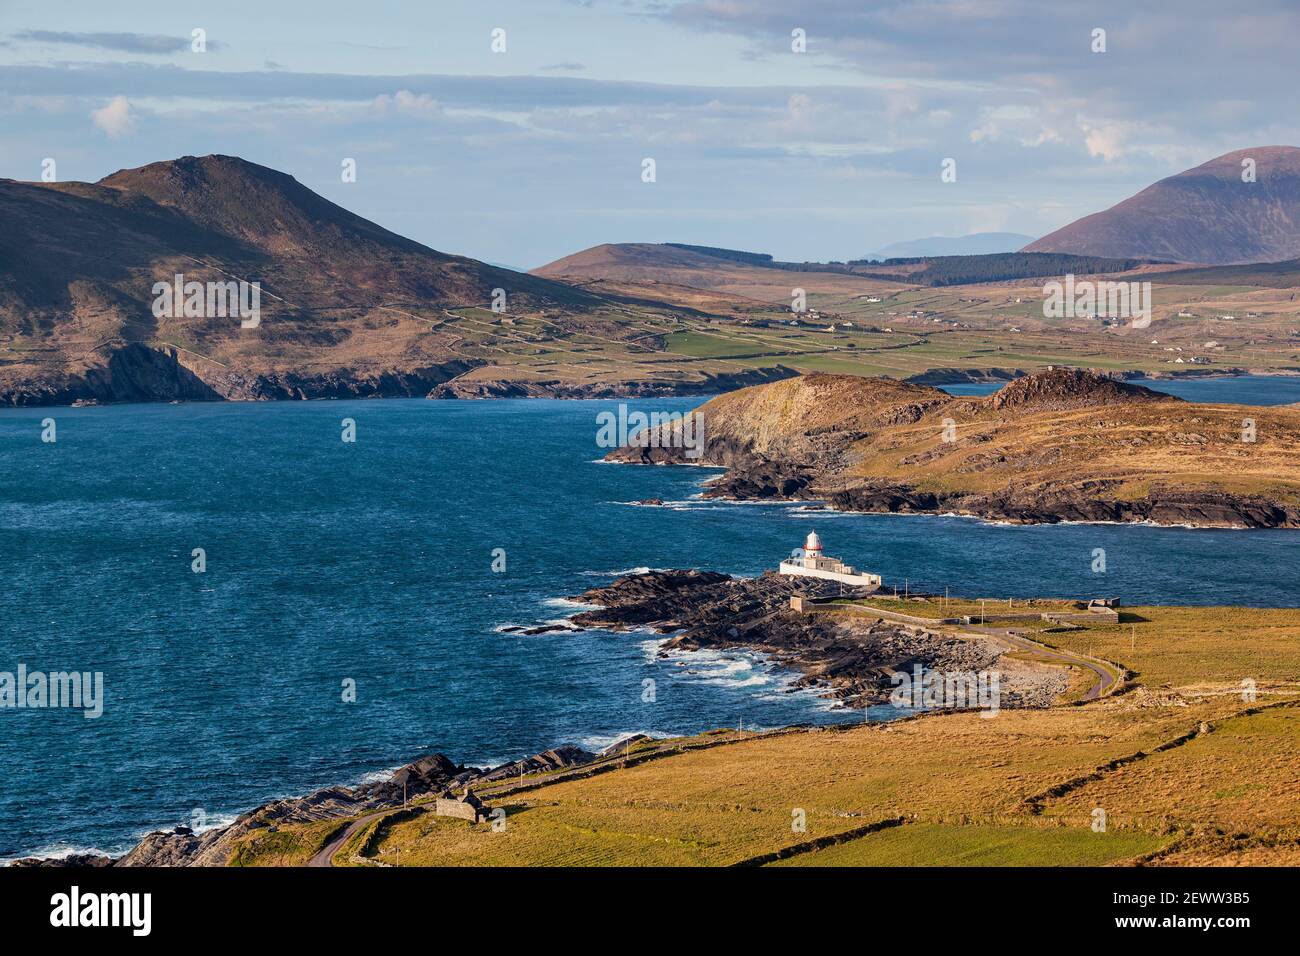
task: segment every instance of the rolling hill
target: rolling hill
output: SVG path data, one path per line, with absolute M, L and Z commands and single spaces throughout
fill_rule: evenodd
M 1300 257 L 1300 149 L 1287 146 L 1268 146 L 1235 151 L 1160 181 L 1107 210 L 1084 217 L 1024 247 L 1025 252 L 1055 252 L 1097 256 L 1147 258 L 1212 265 L 1279 261 Z M 1255 182 L 1243 182 L 1243 161 L 1254 160 Z

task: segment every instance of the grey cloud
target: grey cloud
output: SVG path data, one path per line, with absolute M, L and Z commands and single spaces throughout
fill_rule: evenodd
M 72 45 L 139 54 L 162 55 L 190 50 L 191 41 L 189 36 L 178 37 L 169 35 L 122 32 L 80 32 L 37 30 L 26 30 L 13 35 L 15 39 L 30 42 Z M 218 41 L 209 40 L 206 47 L 210 50 L 220 49 L 221 45 Z
M 724 100 L 729 106 L 768 105 L 796 92 L 819 93 L 819 88 L 693 86 L 594 80 L 576 77 L 334 74 L 267 70 L 242 72 L 186 69 L 177 65 L 66 63 L 46 66 L 0 65 L 0 87 L 12 94 L 49 95 L 101 95 L 106 91 L 135 97 L 185 97 L 230 100 L 268 101 L 296 99 L 363 101 L 401 90 L 428 95 L 447 105 L 503 111 L 529 111 L 536 108 L 612 107 L 617 106 L 693 107 Z M 826 87 L 825 96 L 862 98 L 863 91 Z

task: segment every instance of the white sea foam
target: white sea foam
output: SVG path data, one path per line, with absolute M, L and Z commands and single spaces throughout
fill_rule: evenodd
M 56 842 L 36 849 L 27 853 L 21 853 L 11 857 L 0 858 L 0 866 L 7 866 L 19 859 L 33 858 L 43 860 L 60 860 L 79 855 L 118 856 L 130 849 L 130 845 L 126 845 L 113 849 L 107 849 L 90 846 L 77 846 L 61 842 Z
M 609 735 L 595 735 L 578 739 L 577 744 L 584 749 L 595 752 L 601 751 L 633 736 L 639 734 L 655 739 L 665 739 L 681 735 L 655 730 L 641 729 L 632 731 L 625 731 Z
M 664 568 L 651 568 L 646 565 L 618 570 L 604 571 L 585 571 L 580 573 L 585 576 L 606 577 L 619 577 L 631 575 L 638 575 L 656 572 L 661 572 L 669 570 Z
M 641 642 L 640 646 L 647 662 L 655 662 L 659 657 L 659 652 L 672 637 L 660 637 L 660 638 L 648 640 Z
M 578 611 L 598 608 L 600 606 L 594 604 L 586 603 L 563 597 L 546 598 L 542 603 L 546 606 L 550 607 L 571 609 Z
M 369 784 L 388 782 L 401 767 L 395 766 L 390 768 L 369 772 L 362 775 L 357 781 L 355 786 L 361 786 Z

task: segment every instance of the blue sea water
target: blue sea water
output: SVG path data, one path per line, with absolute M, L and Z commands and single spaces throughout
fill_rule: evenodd
M 655 635 L 593 632 L 520 636 L 500 628 L 562 618 L 577 609 L 561 600 L 634 568 L 698 567 L 751 576 L 772 567 L 815 527 L 831 553 L 885 575 L 887 584 L 980 596 L 1115 595 L 1126 601 L 1297 606 L 1300 534 L 1100 525 L 1004 526 L 964 518 L 833 514 L 794 505 L 713 503 L 695 497 L 713 470 L 685 467 L 639 468 L 598 463 L 596 415 L 618 402 L 385 400 L 263 404 L 150 405 L 0 411 L 0 669 L 103 671 L 107 703 L 99 720 L 72 710 L 0 710 L 0 857 L 91 848 L 120 851 L 149 829 L 190 821 L 195 809 L 215 823 L 268 799 L 360 779 L 433 750 L 475 765 L 505 761 L 568 741 L 596 748 L 628 732 L 685 733 L 721 726 L 860 720 L 808 692 L 790 692 L 791 677 L 749 654 L 695 655 L 660 661 Z M 686 410 L 699 398 L 635 403 L 644 410 Z M 42 419 L 56 419 L 57 442 L 41 442 Z M 343 418 L 356 421 L 356 443 L 340 440 Z M 1091 572 L 1097 547 L 1107 551 L 1106 574 Z M 195 547 L 206 550 L 206 572 L 190 570 Z M 356 703 L 342 701 L 343 681 L 356 681 Z M 663 509 L 629 504 L 649 496 L 666 500 Z M 495 548 L 505 551 L 506 571 L 492 571 Z M 654 701 L 643 700 L 646 679 L 655 680 Z

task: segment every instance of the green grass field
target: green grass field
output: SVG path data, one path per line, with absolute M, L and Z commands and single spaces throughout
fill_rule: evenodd
M 1096 832 L 1081 826 L 1019 827 L 976 825 L 913 824 L 884 830 L 849 842 L 794 856 L 768 865 L 779 866 L 1043 866 L 1100 866 L 1128 860 L 1158 850 L 1170 840 L 1136 830 Z

